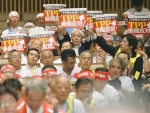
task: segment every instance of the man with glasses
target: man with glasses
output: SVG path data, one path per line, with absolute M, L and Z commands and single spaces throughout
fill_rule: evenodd
M 67 76 L 70 80 L 72 82 L 76 81 L 76 80 L 73 76 L 74 74 L 81 71 L 81 68 L 80 68 L 76 66 L 75 67 L 76 61 L 76 54 L 74 50 L 72 49 L 68 49 L 63 51 L 62 51 L 61 55 L 62 67 L 57 71 L 63 75 L 63 76 Z
M 10 28 L 7 29 L 3 31 L 2 35 L 5 36 L 9 34 L 18 34 L 21 29 L 21 27 L 19 27 L 18 23 L 19 25 L 19 16 L 18 12 L 14 11 L 11 11 L 9 14 L 9 20 Z

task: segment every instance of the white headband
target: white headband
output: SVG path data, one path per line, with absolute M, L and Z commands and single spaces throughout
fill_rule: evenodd
M 84 34 L 82 30 L 78 29 L 73 29 L 71 34 L 72 34 L 77 31 L 78 33 L 79 31 L 84 38 Z
M 126 25 L 125 21 L 118 21 L 118 25 Z
M 128 15 L 133 15 L 129 12 L 125 12 L 121 15 L 127 14 Z
M 36 18 L 38 19 L 39 17 L 43 17 L 44 15 L 44 13 L 41 13 L 37 14 Z
M 31 26 L 35 27 L 34 23 L 30 22 L 27 22 L 24 26 L 24 27 Z
M 19 18 L 19 16 L 18 12 L 14 11 L 12 11 L 9 13 L 9 17 L 14 16 L 18 16 Z

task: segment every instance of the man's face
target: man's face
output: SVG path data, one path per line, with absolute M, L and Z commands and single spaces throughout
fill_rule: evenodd
M 120 63 L 116 61 L 113 61 L 110 67 L 110 71 L 111 75 L 109 75 L 113 78 L 117 77 L 121 77 L 120 76 L 122 73 L 123 72 L 122 67 Z
M 28 55 L 27 58 L 28 63 L 34 65 L 38 62 L 38 52 L 33 50 L 31 50 Z
M 136 5 L 138 6 L 134 6 L 136 11 L 139 12 L 141 12 L 142 8 L 142 5 Z
M 139 43 L 138 43 L 136 51 L 138 52 L 139 51 L 144 51 L 144 47 L 143 49 Z
M 145 42 L 147 42 L 150 36 L 150 34 L 143 34 L 144 43 Z
M 38 49 L 39 52 L 41 52 L 42 46 L 42 42 L 41 41 L 37 39 L 38 40 L 33 40 L 33 42 L 31 42 L 31 47 L 29 48 L 33 48 Z
M 2 109 L 2 111 L 4 111 L 4 113 L 17 113 L 17 102 L 16 99 L 10 94 L 9 93 L 0 96 L 0 104 L 4 106 Z M 2 112 L 3 113 L 3 112 Z
M 4 72 L 2 73 L 5 78 L 6 79 L 11 78 L 15 78 L 15 74 L 14 71 L 10 70 L 4 70 L 6 71 L 2 71 Z
M 45 66 L 46 65 L 53 65 L 54 57 L 52 53 L 51 54 L 50 50 L 45 50 L 47 51 L 42 51 L 41 54 L 41 60 L 40 58 L 41 63 Z
M 10 54 L 10 58 L 8 60 L 10 65 L 14 66 L 15 67 L 20 67 L 21 65 L 21 53 L 16 51 Z
M 18 26 L 19 20 L 19 16 L 12 16 L 10 17 L 9 18 L 9 24 L 12 26 Z
M 94 80 L 94 88 L 97 90 L 95 91 L 101 92 L 106 85 L 107 83 L 107 81 L 99 80 L 95 79 L 97 80 Z
M 62 61 L 63 68 L 68 69 L 66 70 L 72 71 L 75 66 L 76 61 L 76 57 L 68 57 L 67 61 Z
M 62 44 L 61 51 L 61 52 L 67 49 L 72 49 L 70 42 L 65 42 Z
M 104 50 L 97 44 L 95 44 L 95 51 L 98 53 L 102 52 Z
M 127 67 L 129 63 L 128 55 L 126 54 L 121 53 L 116 57 L 122 59 L 126 64 Z
M 44 93 L 42 92 L 37 92 L 39 93 L 32 91 L 34 90 L 29 90 L 26 95 L 26 101 L 28 105 L 33 111 L 37 111 L 38 109 L 41 105 L 45 97 Z
M 45 27 L 44 16 L 40 16 L 42 17 L 38 17 L 37 21 L 39 26 L 40 27 L 44 27 L 44 25 Z
M 76 97 L 80 100 L 82 101 L 87 98 L 91 96 L 92 94 L 92 88 L 93 86 L 89 83 L 87 84 L 81 84 L 77 90 L 76 88 Z
M 61 77 L 57 79 L 56 82 L 54 89 L 55 97 L 61 102 L 59 103 L 65 102 L 71 90 L 70 86 L 70 82 L 67 78 L 63 77 Z
M 123 22 L 124 20 L 127 26 L 128 23 L 128 14 L 125 14 L 122 16 L 123 20 Z
M 124 35 L 125 29 L 126 31 L 125 25 L 118 25 L 118 35 L 120 36 Z
M 113 46 L 113 41 L 111 40 L 106 40 L 106 43 L 111 46 Z
M 83 53 L 80 57 L 80 64 L 82 69 L 84 70 L 89 69 L 92 64 L 93 61 L 92 56 L 90 53 L 85 53 L 87 52 Z
M 22 88 L 21 86 L 21 97 L 24 97 L 25 95 L 25 90 L 26 80 L 24 78 L 20 78 L 18 79 L 21 84 Z
M 123 38 L 122 43 L 121 41 L 121 46 L 120 47 L 122 51 L 126 52 L 132 49 L 131 45 L 129 48 L 129 44 L 127 39 L 125 38 L 127 37 Z
M 51 103 L 51 99 L 53 98 L 53 93 L 50 87 L 47 87 L 46 93 L 45 96 L 45 100 L 47 103 Z
M 82 42 L 82 38 L 83 38 L 80 32 L 76 31 L 77 32 L 72 33 L 71 37 L 72 39 L 72 43 L 73 41 L 74 46 L 77 46 L 81 44 Z

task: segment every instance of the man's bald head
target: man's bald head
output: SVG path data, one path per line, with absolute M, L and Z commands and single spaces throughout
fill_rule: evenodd
M 58 76 L 55 78 L 54 79 L 51 84 L 53 92 L 54 92 L 57 99 L 59 100 L 60 104 L 63 104 L 66 100 L 67 99 L 69 94 L 71 90 L 71 86 L 70 81 L 67 77 L 62 75 L 63 76 Z
M 40 58 L 41 63 L 45 66 L 46 65 L 53 65 L 54 58 L 53 53 L 49 50 L 42 50 L 40 56 L 41 60 Z
M 34 39 L 31 43 L 30 48 L 35 48 L 39 50 L 39 52 L 41 52 L 43 44 L 41 40 L 39 39 Z

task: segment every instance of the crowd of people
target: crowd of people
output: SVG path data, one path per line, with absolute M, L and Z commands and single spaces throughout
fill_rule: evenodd
M 122 20 L 118 22 L 118 31 L 110 32 L 107 35 L 100 32 L 96 32 L 92 29 L 64 28 L 60 27 L 59 22 L 52 22 L 51 24 L 55 25 L 57 29 L 55 31 L 55 36 L 57 40 L 53 45 L 57 48 L 54 50 L 42 49 L 43 43 L 40 39 L 37 38 L 31 41 L 29 36 L 26 46 L 26 52 L 20 52 L 14 48 L 6 54 L 1 53 L 1 59 L 7 58 L 9 64 L 2 64 L 0 70 L 0 113 L 101 113 L 122 113 L 126 112 L 135 113 L 149 113 L 148 106 L 150 93 L 149 75 L 150 77 L 150 63 L 149 61 L 150 55 L 149 51 L 150 47 L 150 34 L 143 34 L 143 37 L 138 38 L 128 32 L 127 23 L 128 25 L 128 15 L 134 15 L 135 12 L 150 12 L 148 9 L 142 7 L 143 0 L 132 0 L 134 7 L 130 9 L 122 14 Z M 28 29 L 41 27 L 46 31 L 50 30 L 50 26 L 46 26 L 44 19 L 44 14 L 42 13 L 37 14 L 36 18 L 37 22 L 37 26 L 31 21 L 26 21 L 23 28 L 19 26 L 19 14 L 15 11 L 11 11 L 9 14 L 9 28 L 0 32 L 2 32 L 1 36 L 6 36 L 9 34 L 18 34 L 24 30 L 24 28 Z M 90 68 L 94 64 L 98 64 L 97 68 Z M 7 39 L 1 38 L 1 42 Z M 3 51 L 2 46 L 0 51 Z

